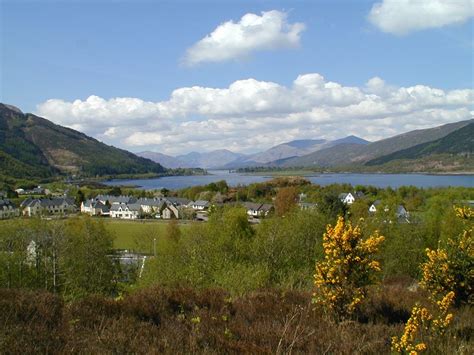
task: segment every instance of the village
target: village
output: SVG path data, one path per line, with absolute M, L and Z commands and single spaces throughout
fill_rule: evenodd
M 239 206 L 245 208 L 250 223 L 259 223 L 261 219 L 266 217 L 273 213 L 275 209 L 273 203 L 262 203 L 245 201 L 221 202 L 211 202 L 207 200 L 198 200 L 194 201 L 181 197 L 164 196 L 151 198 L 147 197 L 137 197 L 126 195 L 99 194 L 93 198 L 87 199 L 78 204 L 74 198 L 66 194 L 58 196 L 47 189 L 39 187 L 27 191 L 20 189 L 16 190 L 17 195 L 27 197 L 17 205 L 8 198 L 6 192 L 0 192 L 0 219 L 4 219 L 24 217 L 37 217 L 46 218 L 71 216 L 79 213 L 93 217 L 97 217 L 127 220 L 141 220 L 148 219 L 209 221 L 209 212 L 216 208 L 226 206 Z M 362 191 L 341 193 L 338 197 L 341 202 L 347 206 L 351 206 L 355 201 L 367 198 Z M 303 193 L 299 193 L 296 203 L 300 210 L 316 209 L 318 204 L 305 201 L 307 196 Z M 410 215 L 403 205 L 397 205 L 395 214 L 399 221 L 410 223 Z M 378 199 L 372 202 L 367 210 L 371 215 L 380 210 L 388 212 L 389 208 Z

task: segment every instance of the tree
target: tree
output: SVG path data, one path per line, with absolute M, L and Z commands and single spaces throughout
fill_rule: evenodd
M 66 297 L 73 298 L 82 297 L 93 293 L 109 295 L 114 291 L 115 285 L 114 281 L 115 269 L 111 256 L 113 245 L 113 239 L 101 221 L 94 221 L 88 218 L 78 218 L 67 221 L 63 248 L 60 263 L 64 277 L 63 291 Z
M 322 196 L 318 202 L 318 208 L 322 213 L 326 214 L 329 218 L 334 219 L 340 215 L 344 216 L 347 211 L 347 207 L 339 198 L 337 194 L 331 193 L 327 193 Z
M 313 302 L 332 314 L 338 319 L 343 319 L 351 316 L 364 299 L 366 292 L 366 287 L 376 282 L 376 273 L 380 271 L 380 263 L 376 258 L 380 245 L 384 240 L 384 236 L 379 236 L 377 232 L 365 239 L 359 226 L 354 227 L 349 223 L 345 222 L 343 217 L 339 217 L 335 227 L 328 226 L 323 238 L 324 259 L 317 263 L 314 278 L 315 291 L 313 296 Z
M 275 201 L 275 209 L 276 215 L 280 217 L 283 216 L 292 210 L 296 206 L 298 194 L 296 187 L 291 186 L 287 187 L 280 188 L 276 196 Z

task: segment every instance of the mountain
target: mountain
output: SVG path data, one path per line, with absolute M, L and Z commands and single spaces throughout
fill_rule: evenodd
M 206 169 L 223 167 L 227 164 L 231 162 L 245 157 L 245 155 L 239 153 L 235 153 L 231 151 L 224 149 L 220 149 L 209 152 L 205 152 L 201 153 L 197 152 L 192 152 L 185 155 L 182 155 L 175 157 L 179 160 L 183 162 L 188 165 L 185 167 L 198 167 Z
M 245 158 L 246 156 L 242 154 L 232 152 L 228 150 L 223 149 L 219 150 L 215 150 L 210 152 L 191 152 L 187 154 L 174 157 L 160 153 L 148 151 L 136 153 L 142 157 L 147 158 L 162 165 L 167 168 L 205 168 L 203 169 L 221 168 L 230 162 Z
M 417 145 L 433 141 L 442 138 L 474 121 L 469 120 L 448 124 L 433 128 L 420 130 L 416 130 L 378 141 L 363 145 L 351 143 L 345 143 L 321 150 L 315 152 L 301 157 L 286 160 L 280 165 L 286 167 L 323 166 L 345 166 L 357 164 L 363 164 L 371 160 L 387 155 L 391 154 L 397 151 L 410 148 Z
M 385 164 L 394 160 L 409 159 L 417 159 L 440 154 L 461 155 L 473 156 L 474 150 L 474 122 L 473 122 L 449 134 L 444 137 L 430 142 L 424 143 L 405 149 L 368 161 L 365 165 L 371 166 Z
M 240 159 L 227 164 L 227 167 L 236 168 L 263 165 L 279 165 L 279 163 L 284 162 L 292 158 L 304 156 L 314 152 L 341 144 L 349 143 L 365 145 L 370 142 L 354 136 L 349 136 L 344 138 L 331 141 L 322 139 L 295 140 L 277 145 L 263 152 L 254 154 L 249 156 L 244 159 Z
M 0 104 L 0 175 L 18 178 L 43 178 L 61 174 L 74 174 L 86 176 L 97 176 L 123 174 L 162 173 L 166 171 L 161 165 L 123 150 L 105 144 L 80 132 L 55 124 L 43 118 L 28 113 L 24 114 L 18 109 L 10 105 Z
M 168 155 L 156 152 L 148 151 L 142 151 L 144 152 L 140 152 L 136 153 L 138 156 L 149 159 L 163 166 L 163 167 L 172 169 L 179 168 L 186 168 L 188 164 L 175 157 Z

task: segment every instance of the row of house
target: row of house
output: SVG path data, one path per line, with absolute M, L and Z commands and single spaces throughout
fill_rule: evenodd
M 54 197 L 52 198 L 28 198 L 22 202 L 20 206 L 23 211 L 23 215 L 30 217 L 42 215 L 64 215 L 76 212 L 77 209 L 74 198 L 68 197 Z
M 1 199 L 0 200 L 0 219 L 5 219 L 12 218 L 20 216 L 20 209 L 12 203 L 9 199 L 3 198 Z
M 183 198 L 172 197 L 160 198 L 136 198 L 128 196 L 121 196 L 99 195 L 92 199 L 85 201 L 81 204 L 81 212 L 94 216 L 108 216 L 112 218 L 129 219 L 137 219 L 146 215 L 164 219 L 181 218 L 182 209 L 186 208 L 190 208 L 197 211 L 205 211 L 210 205 L 208 201 L 193 201 Z

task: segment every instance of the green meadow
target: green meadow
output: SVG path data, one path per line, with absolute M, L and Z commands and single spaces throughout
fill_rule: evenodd
M 149 253 L 153 253 L 153 247 L 154 239 L 158 239 L 165 234 L 168 221 L 150 221 L 146 220 L 130 221 L 108 219 L 104 219 L 104 224 L 114 237 L 114 247 L 117 249 L 132 249 L 139 252 Z M 193 222 L 186 221 L 179 223 L 180 228 L 184 229 L 189 227 Z

